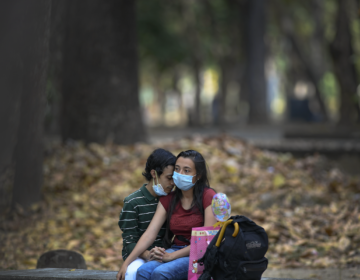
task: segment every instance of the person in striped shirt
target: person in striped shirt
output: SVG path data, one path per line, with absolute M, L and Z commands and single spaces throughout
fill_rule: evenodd
M 122 256 L 124 260 L 129 256 L 139 239 L 146 230 L 152 219 L 156 210 L 160 196 L 165 196 L 172 191 L 174 184 L 172 177 L 176 158 L 171 152 L 160 148 L 153 151 L 147 160 L 144 172 L 142 174 L 147 181 L 141 188 L 124 199 L 124 205 L 120 214 L 120 218 L 118 224 L 122 232 L 123 242 Z M 127 280 L 136 280 L 137 269 L 148 260 L 151 260 L 150 254 L 151 250 L 157 247 L 162 247 L 162 241 L 165 235 L 165 224 L 159 231 L 153 244 L 128 266 L 125 276 Z

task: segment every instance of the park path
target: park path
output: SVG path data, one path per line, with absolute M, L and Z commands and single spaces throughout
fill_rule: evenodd
M 225 133 L 235 137 L 242 138 L 246 140 L 253 141 L 264 139 L 281 140 L 283 136 L 284 127 L 280 125 L 270 125 L 272 126 L 265 125 L 253 126 L 241 125 L 237 126 L 233 125 L 229 125 L 225 126 L 214 126 L 192 127 L 175 127 L 171 128 L 166 127 L 148 128 L 149 142 L 154 143 L 165 141 L 172 141 L 172 140 L 190 136 L 194 136 L 198 135 L 205 136 L 212 136 L 219 135 Z
M 265 271 L 263 275 L 263 280 L 267 277 L 275 278 L 296 279 L 305 279 L 328 280 L 353 280 L 360 279 L 360 268 L 339 269 L 331 268 L 325 269 L 284 269 L 276 270 L 274 269 Z
M 249 125 L 242 124 L 236 125 L 194 127 L 177 127 L 170 128 L 166 127 L 148 128 L 148 141 L 152 144 L 159 144 L 176 140 L 186 137 L 203 136 L 201 137 L 218 136 L 224 133 L 234 137 L 244 139 L 250 144 L 262 149 L 278 152 L 288 153 L 289 152 L 296 156 L 302 157 L 308 155 L 319 154 L 324 155 L 332 161 L 334 165 L 344 172 L 355 176 L 359 175 L 360 157 L 360 125 L 349 130 L 332 125 L 316 124 L 294 124 L 260 125 Z

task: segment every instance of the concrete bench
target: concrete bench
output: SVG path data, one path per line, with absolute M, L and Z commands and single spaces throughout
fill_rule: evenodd
M 110 271 L 90 270 L 78 269 L 56 268 L 44 268 L 42 269 L 22 270 L 18 270 L 0 271 L 0 280 L 57 280 L 66 280 L 70 279 L 87 280 L 116 280 L 117 271 Z M 296 279 L 280 278 L 262 278 L 262 280 L 294 280 Z

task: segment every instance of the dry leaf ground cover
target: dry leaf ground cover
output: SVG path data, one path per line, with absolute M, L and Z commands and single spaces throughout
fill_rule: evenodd
M 218 137 L 186 139 L 160 145 L 176 154 L 185 149 L 195 149 L 201 152 L 207 161 L 211 174 L 211 186 L 219 192 L 228 194 L 232 207 L 232 214 L 246 215 L 265 228 L 269 236 L 270 246 L 267 255 L 269 259 L 269 267 L 276 268 L 299 267 L 316 267 L 314 268 L 360 266 L 360 178 L 350 178 L 331 166 L 324 157 L 316 156 L 297 159 L 288 154 L 279 154 L 261 151 L 239 140 L 225 136 Z M 57 249 L 70 249 L 80 252 L 84 256 L 89 269 L 117 270 L 122 262 L 121 258 L 122 238 L 117 224 L 124 198 L 143 184 L 144 180 L 141 175 L 148 155 L 158 146 L 142 144 L 130 146 L 102 145 L 92 144 L 87 146 L 75 142 L 63 146 L 58 144 L 47 147 L 44 172 L 43 202 L 32 206 L 32 215 L 26 216 L 20 211 L 16 214 L 1 216 L 0 227 L 0 269 L 35 269 L 37 258 L 45 251 Z

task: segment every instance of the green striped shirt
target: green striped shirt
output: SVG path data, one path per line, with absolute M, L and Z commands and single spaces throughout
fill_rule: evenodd
M 122 256 L 124 260 L 127 258 L 134 248 L 139 239 L 146 230 L 154 215 L 159 201 L 159 199 L 151 195 L 151 194 L 146 188 L 146 183 L 141 188 L 124 199 L 124 205 L 120 215 L 118 224 L 122 232 L 123 242 Z M 164 223 L 158 234 L 155 241 L 148 249 L 149 250 L 156 246 L 163 247 L 162 240 L 164 237 L 166 228 Z

